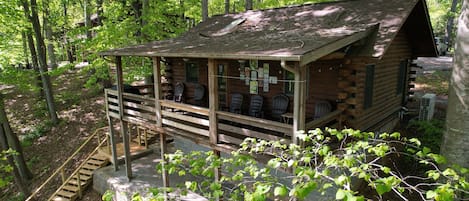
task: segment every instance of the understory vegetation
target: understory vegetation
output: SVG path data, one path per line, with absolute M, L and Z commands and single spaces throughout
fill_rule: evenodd
M 167 162 L 164 168 L 171 174 L 176 174 L 187 179 L 187 175 L 195 176 L 194 180 L 188 180 L 174 188 L 155 188 L 150 190 L 151 200 L 164 200 L 166 193 L 175 192 L 185 194 L 189 191 L 197 192 L 212 200 L 216 199 L 258 201 L 270 199 L 290 200 L 294 199 L 303 200 L 314 200 L 317 195 L 326 196 L 330 199 L 351 201 L 370 200 L 433 200 L 442 201 L 457 200 L 469 194 L 469 184 L 465 179 L 468 175 L 468 169 L 458 167 L 442 168 L 446 162 L 443 157 L 430 151 L 428 147 L 422 146 L 422 142 L 414 138 L 408 139 L 397 133 L 387 133 L 377 134 L 350 129 L 338 130 L 328 128 L 324 130 L 317 129 L 298 134 L 302 145 L 286 144 L 280 141 L 268 141 L 249 138 L 242 143 L 240 149 L 234 152 L 228 157 L 218 157 L 213 151 L 184 153 L 180 151 L 166 155 Z M 406 175 L 399 170 L 395 163 L 405 157 L 408 162 L 419 164 L 426 170 L 420 175 Z M 269 158 L 265 164 L 258 163 L 254 157 Z M 103 197 L 103 201 L 112 199 L 112 193 L 108 192 Z M 222 171 L 219 181 L 215 179 L 216 171 Z M 133 200 L 141 200 L 144 196 L 136 194 Z M 160 174 L 163 166 L 159 165 L 157 168 Z

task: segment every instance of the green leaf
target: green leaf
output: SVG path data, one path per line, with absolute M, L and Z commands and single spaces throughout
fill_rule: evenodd
M 274 196 L 284 197 L 285 196 L 288 194 L 288 189 L 284 186 L 277 186 L 276 188 L 275 186 L 274 192 Z
M 410 138 L 412 139 L 409 139 L 409 142 L 413 143 L 417 146 L 419 146 L 417 147 L 421 146 L 421 143 L 418 139 L 414 138 Z
M 435 197 L 436 197 L 437 193 L 434 191 L 430 190 L 426 192 L 426 197 L 427 199 L 431 199 Z
M 392 188 L 391 185 L 384 183 L 377 183 L 376 186 L 376 190 L 379 195 L 382 195 L 387 192 L 391 191 Z
M 382 167 L 381 166 L 381 170 L 386 174 L 389 174 L 391 170 L 389 167 L 384 167 L 386 166 Z
M 338 189 L 338 191 L 336 193 L 336 200 L 341 200 L 345 198 L 346 196 L 346 192 L 342 189 Z

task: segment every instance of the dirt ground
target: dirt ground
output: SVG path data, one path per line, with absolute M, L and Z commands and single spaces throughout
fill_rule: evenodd
M 2 91 L 5 95 L 5 106 L 13 131 L 18 135 L 20 139 L 32 138 L 32 144 L 25 145 L 24 152 L 28 164 L 34 176 L 29 185 L 31 190 L 35 189 L 53 173 L 97 128 L 106 126 L 104 107 L 104 97 L 101 89 L 89 89 L 82 87 L 88 75 L 77 68 L 69 71 L 60 76 L 53 79 L 53 85 L 54 95 L 60 121 L 59 125 L 52 127 L 47 125 L 47 113 L 42 104 L 38 104 L 37 99 L 37 92 L 22 91 L 10 86 L 2 86 Z M 77 166 L 88 154 L 96 145 L 95 141 L 90 145 L 85 147 L 83 153 L 73 160 L 67 171 L 69 173 L 73 171 L 72 166 Z M 60 178 L 56 178 L 47 186 L 47 190 L 39 194 L 38 200 L 46 200 L 49 195 L 61 184 Z M 0 200 L 21 200 L 16 195 L 16 190 L 13 184 L 0 193 Z M 89 189 L 84 195 L 84 200 L 100 200 L 100 195 Z
M 421 57 L 414 61 L 418 66 L 423 67 L 417 71 L 417 81 L 415 85 L 415 97 L 418 98 L 422 96 L 426 93 L 435 93 L 437 97 L 435 105 L 435 117 L 440 119 L 444 119 L 446 114 L 447 101 L 448 97 L 448 93 L 449 81 L 451 73 L 452 67 L 452 57 L 445 56 L 443 57 L 438 57 L 434 58 L 430 57 Z M 415 103 L 410 105 L 410 107 L 419 107 Z
M 35 93 L 20 91 L 13 87 L 9 86 L 0 85 L 0 90 L 5 94 L 6 107 L 9 119 L 13 129 L 21 138 L 25 138 L 31 135 L 36 135 L 31 145 L 25 147 L 24 153 L 34 175 L 35 175 L 29 186 L 33 189 L 37 187 L 53 173 L 76 149 L 96 129 L 107 125 L 105 118 L 104 103 L 102 90 L 84 88 L 83 85 L 88 75 L 79 68 L 75 68 L 54 79 L 53 85 L 59 114 L 61 120 L 60 124 L 52 128 L 42 128 L 47 120 L 47 111 L 43 109 L 43 105 L 38 105 Z M 446 71 L 450 73 L 452 61 L 452 57 L 440 57 L 438 58 L 420 58 L 415 62 L 423 68 L 418 72 L 418 76 L 422 76 L 431 75 L 436 72 Z M 0 200 L 14 200 L 16 190 L 13 184 L 6 189 L 0 192 Z M 438 94 L 438 109 L 443 117 L 446 106 L 447 94 Z M 49 186 L 49 190 L 41 194 L 38 200 L 45 200 L 47 195 L 53 191 L 60 183 L 60 178 L 56 178 Z M 101 199 L 99 194 L 90 189 L 86 191 L 82 200 L 88 200 L 93 201 Z M 93 144 L 86 148 L 84 153 L 74 160 L 73 166 L 78 165 L 96 144 Z M 416 84 L 416 96 L 420 96 L 425 93 L 430 92 L 424 85 Z

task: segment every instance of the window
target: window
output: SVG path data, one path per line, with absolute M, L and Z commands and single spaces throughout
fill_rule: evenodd
M 364 109 L 370 108 L 372 105 L 373 94 L 374 76 L 374 69 L 375 65 L 374 64 L 372 65 L 367 65 L 366 68 L 365 88 L 364 91 L 365 95 L 364 100 Z
M 198 83 L 199 79 L 199 66 L 195 63 L 185 63 L 186 81 L 186 82 L 197 83 Z
M 406 82 L 407 67 L 408 61 L 406 60 L 404 60 L 400 62 L 399 71 L 396 87 L 396 95 L 402 95 L 402 94 L 404 91 L 405 86 Z
M 284 92 L 285 94 L 290 95 L 294 95 L 294 91 L 295 81 L 294 83 L 295 77 L 294 73 L 293 73 L 289 71 L 283 71 L 285 72 L 284 76 L 285 74 Z

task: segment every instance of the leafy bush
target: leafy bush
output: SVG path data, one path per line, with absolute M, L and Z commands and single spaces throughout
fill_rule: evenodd
M 8 157 L 17 153 L 14 150 L 10 149 L 8 150 L 4 150 L 0 152 L 0 189 L 6 186 L 11 182 L 13 178 L 12 177 L 9 173 L 12 171 L 13 171 L 13 167 L 7 162 L 7 157 Z
M 349 129 L 340 130 L 332 129 L 323 130 L 318 129 L 299 134 L 301 145 L 289 144 L 279 141 L 269 141 L 247 138 L 241 145 L 240 149 L 232 153 L 230 157 L 221 158 L 212 152 L 193 152 L 186 154 L 180 151 L 166 155 L 167 162 L 164 168 L 171 174 L 177 174 L 182 177 L 188 174 L 203 178 L 198 181 L 186 181 L 180 192 L 195 191 L 211 199 L 222 198 L 229 200 L 259 200 L 293 198 L 300 200 L 304 200 L 315 191 L 319 193 L 333 192 L 337 200 L 451 200 L 458 199 L 462 194 L 468 194 L 469 184 L 465 179 L 468 170 L 464 168 L 457 168 L 439 169 L 438 164 L 444 163 L 445 159 L 441 156 L 430 152 L 429 148 L 421 148 L 421 142 L 416 139 L 409 139 L 401 137 L 399 133 L 384 134 L 377 134 Z M 392 167 L 388 161 L 400 156 L 407 156 L 413 158 L 415 162 L 423 164 L 429 167 L 424 176 L 410 176 L 402 175 Z M 152 192 L 154 196 L 151 200 L 163 200 L 165 191 L 170 190 L 163 188 Z M 270 158 L 265 166 L 259 165 L 253 156 L 262 156 Z M 218 181 L 214 179 L 216 171 L 221 169 L 223 173 Z M 360 183 L 365 183 L 368 189 L 358 188 Z M 277 173 L 281 170 L 287 172 L 286 176 Z M 161 172 L 163 166 L 159 165 L 157 169 Z M 397 147 L 407 147 L 403 151 Z
M 433 152 L 438 153 L 440 152 L 440 147 L 442 140 L 444 132 L 444 121 L 436 119 L 432 119 L 434 120 L 428 121 L 411 120 L 406 128 L 417 131 L 416 132 L 416 137 L 421 140 L 422 146 L 424 146 L 430 148 Z

